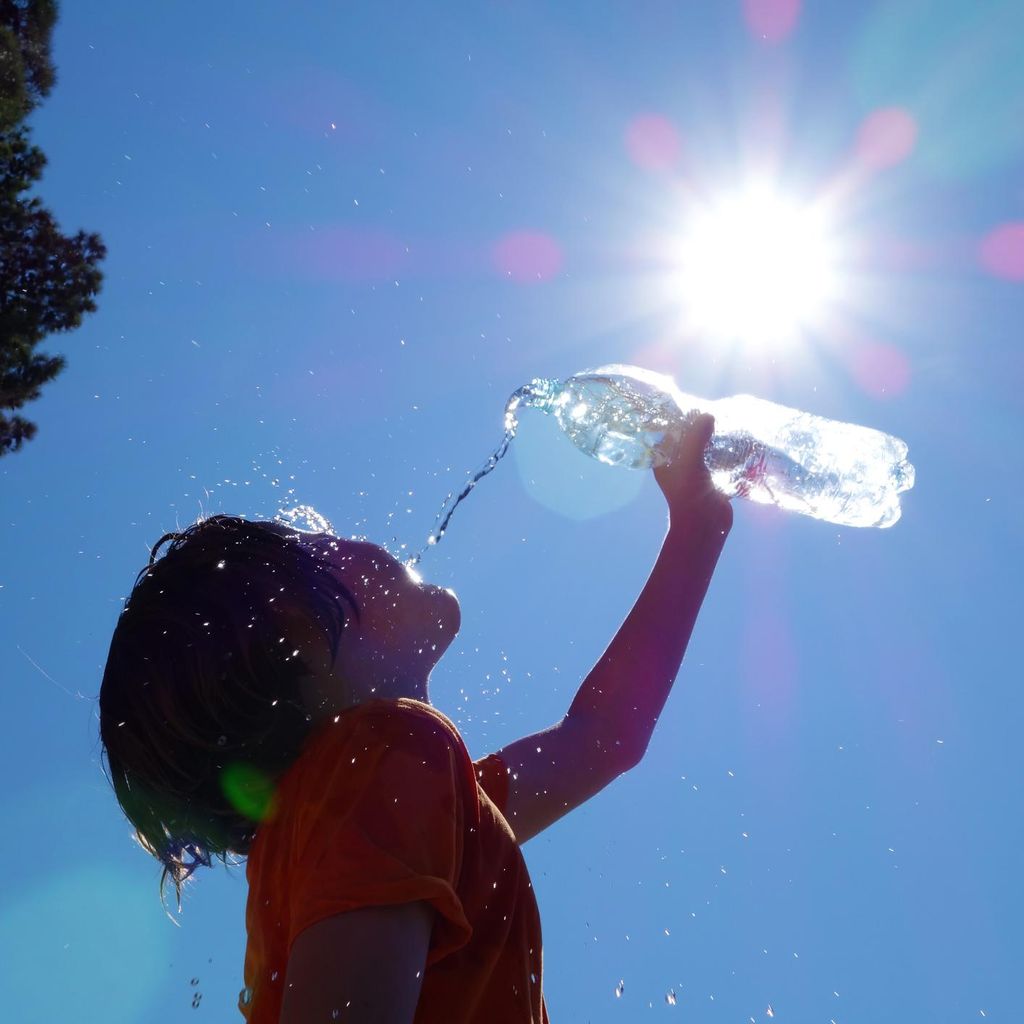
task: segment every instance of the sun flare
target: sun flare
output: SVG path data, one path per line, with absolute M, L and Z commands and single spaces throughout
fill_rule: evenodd
M 686 321 L 696 331 L 746 343 L 775 343 L 791 341 L 821 320 L 840 295 L 839 255 L 837 237 L 822 204 L 802 205 L 765 185 L 754 185 L 699 207 L 687 218 L 675 260 Z

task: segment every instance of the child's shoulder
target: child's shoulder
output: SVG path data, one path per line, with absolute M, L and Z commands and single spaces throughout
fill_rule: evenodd
M 374 699 L 355 706 L 335 718 L 331 725 L 344 727 L 343 731 L 365 730 L 400 735 L 422 736 L 435 734 L 448 736 L 461 743 L 461 737 L 455 724 L 443 713 L 428 703 L 413 698 L 401 697 Z
M 350 757 L 378 759 L 387 755 L 410 756 L 425 763 L 437 759 L 446 760 L 453 752 L 458 760 L 468 760 L 469 755 L 456 726 L 444 714 L 425 702 L 404 697 L 395 699 L 375 699 L 352 707 L 326 723 L 312 737 L 300 760 L 309 768 L 326 759 L 332 761 L 346 754 Z

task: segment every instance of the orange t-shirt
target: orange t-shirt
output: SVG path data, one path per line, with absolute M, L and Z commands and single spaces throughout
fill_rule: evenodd
M 351 708 L 315 734 L 277 787 L 274 818 L 259 826 L 248 857 L 247 947 L 239 1008 L 250 1024 L 278 1024 L 290 947 L 302 930 L 322 919 L 362 907 L 425 900 L 436 912 L 414 1024 L 549 1024 L 541 985 L 542 957 L 539 913 L 525 862 L 503 813 L 508 791 L 507 769 L 496 754 L 473 763 L 453 722 L 431 706 L 409 698 L 376 700 Z

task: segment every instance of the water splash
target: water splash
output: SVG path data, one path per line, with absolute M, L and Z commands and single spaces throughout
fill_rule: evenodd
M 444 536 L 455 510 L 485 476 L 491 473 L 507 452 L 518 428 L 517 410 L 521 407 L 543 407 L 552 394 L 555 382 L 538 378 L 516 390 L 506 403 L 504 415 L 504 436 L 502 441 L 479 470 L 471 476 L 457 495 L 453 492 L 448 495 L 435 518 L 434 528 L 428 536 L 425 547 L 406 561 L 406 567 L 412 569 L 419 563 L 427 548 L 436 546 Z
M 310 505 L 301 504 L 290 508 L 280 508 L 275 512 L 274 521 L 290 527 L 299 532 L 314 534 L 328 533 L 335 536 L 335 531 L 329 520 Z

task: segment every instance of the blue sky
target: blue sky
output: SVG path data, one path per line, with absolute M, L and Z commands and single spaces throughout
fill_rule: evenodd
M 547 1001 L 554 1022 L 655 1019 L 812 1022 L 1017 1020 L 1021 953 L 1019 610 L 1022 404 L 1024 8 L 1009 2 L 445 3 L 151 4 L 65 2 L 54 41 L 59 83 L 33 122 L 50 162 L 41 192 L 66 229 L 100 230 L 110 250 L 99 311 L 75 334 L 49 342 L 70 364 L 30 410 L 39 437 L 0 466 L 0 634 L 7 668 L 0 935 L 8 1019 L 45 1022 L 67 1013 L 112 1023 L 232 1019 L 244 952 L 244 872 L 209 872 L 190 891 L 176 929 L 156 901 L 157 866 L 135 847 L 101 772 L 94 702 L 114 621 L 151 544 L 165 531 L 218 511 L 270 518 L 281 504 L 311 503 L 342 532 L 417 549 L 445 495 L 498 444 L 504 398 L 524 381 L 618 360 L 673 373 L 684 390 L 713 397 L 745 392 L 906 438 L 918 476 L 899 523 L 887 531 L 845 529 L 738 502 L 736 522 L 678 681 L 643 765 L 524 848 L 543 915 Z M 665 527 L 661 498 L 648 476 L 605 468 L 575 453 L 547 420 L 527 419 L 511 455 L 464 506 L 422 572 L 460 593 L 464 629 L 432 679 L 432 701 L 458 723 L 474 758 L 558 719 L 645 580 Z M 790 346 L 729 343 L 684 329 L 667 258 L 686 206 L 751 174 L 770 175 L 797 198 L 839 194 L 841 229 L 854 254 L 845 300 Z

